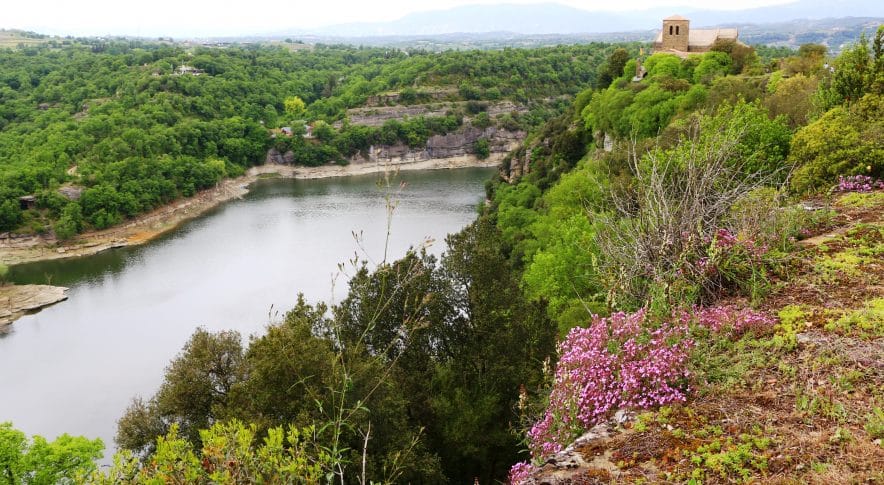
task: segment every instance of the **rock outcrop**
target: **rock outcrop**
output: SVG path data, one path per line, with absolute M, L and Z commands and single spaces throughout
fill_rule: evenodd
M 594 427 L 585 433 L 564 450 L 547 459 L 522 485 L 559 485 L 605 483 L 616 483 L 620 472 L 613 458 L 611 450 L 605 448 L 605 443 L 618 433 L 618 429 L 626 422 L 634 419 L 634 413 L 624 410 L 620 410 L 609 420 Z
M 290 165 L 295 163 L 294 152 L 290 150 L 283 153 L 272 147 L 267 153 L 265 160 L 265 164 L 272 165 L 272 164 L 283 165 Z
M 421 117 L 443 117 L 451 112 L 459 110 L 463 111 L 466 107 L 468 102 L 461 101 L 457 102 L 447 102 L 401 106 L 386 106 L 355 108 L 347 110 L 347 116 L 351 125 L 357 125 L 378 127 L 391 120 L 403 120 L 407 118 Z M 491 117 L 509 113 L 523 113 L 528 111 L 527 107 L 508 101 L 498 102 L 478 102 L 484 107 L 484 111 Z M 342 127 L 342 122 L 338 121 L 333 125 L 337 128 Z
M 45 307 L 67 299 L 67 288 L 44 285 L 9 285 L 0 287 L 0 332 L 5 327 L 24 315 L 37 311 Z
M 491 153 L 507 153 L 516 148 L 521 141 L 525 138 L 526 134 L 520 131 L 510 131 L 492 127 L 481 129 L 473 127 L 467 127 L 457 132 L 430 137 L 425 147 L 413 148 L 404 144 L 372 146 L 366 154 L 360 153 L 351 158 L 350 162 L 356 164 L 369 162 L 376 163 L 389 163 L 393 164 L 459 157 L 473 154 L 475 145 L 478 140 L 483 138 L 488 140 Z
M 527 148 L 513 153 L 513 155 L 509 161 L 509 166 L 505 165 L 501 167 L 501 175 L 503 179 L 511 183 L 515 182 L 521 177 L 529 172 L 532 152 L 532 148 Z
M 511 131 L 495 127 L 481 129 L 468 125 L 455 132 L 444 135 L 435 135 L 429 138 L 424 147 L 414 148 L 404 144 L 371 146 L 367 151 L 358 153 L 348 159 L 351 164 L 378 163 L 398 164 L 474 156 L 476 142 L 480 139 L 488 139 L 490 155 L 497 159 L 517 148 L 526 135 L 524 131 Z M 265 165 L 294 165 L 297 161 L 292 150 L 283 153 L 272 147 L 267 153 L 265 159 Z

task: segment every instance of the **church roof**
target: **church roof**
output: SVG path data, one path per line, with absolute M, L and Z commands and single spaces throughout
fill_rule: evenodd
M 689 47 L 709 47 L 713 45 L 716 40 L 736 40 L 738 36 L 738 30 L 734 28 L 722 28 L 718 29 L 690 29 L 689 34 L 688 43 Z M 663 33 L 661 30 L 654 41 L 661 44 Z
M 662 19 L 665 21 L 683 21 L 690 20 L 680 15 L 679 15 L 673 15 Z

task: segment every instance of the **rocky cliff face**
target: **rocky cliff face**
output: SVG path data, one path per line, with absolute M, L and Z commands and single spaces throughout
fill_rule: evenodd
M 350 159 L 350 163 L 381 162 L 397 163 L 459 157 L 473 154 L 475 144 L 479 139 L 484 138 L 488 140 L 491 153 L 506 153 L 516 148 L 521 140 L 525 139 L 525 133 L 520 131 L 513 132 L 493 127 L 483 129 L 468 127 L 460 131 L 443 135 L 432 136 L 428 141 L 425 147 L 413 148 L 403 144 L 399 144 L 388 146 L 372 146 L 367 153 L 367 157 L 360 153 Z
M 357 125 L 378 127 L 391 120 L 402 120 L 421 116 L 426 117 L 442 117 L 453 111 L 464 111 L 468 103 L 464 101 L 445 102 L 404 106 L 389 106 L 354 108 L 347 111 L 347 116 L 351 125 Z M 528 111 L 527 107 L 508 101 L 498 102 L 479 102 L 484 106 L 484 110 L 491 117 L 509 113 L 523 113 Z M 338 128 L 342 127 L 342 122 L 334 122 L 334 127 Z
M 474 145 L 480 138 L 488 139 L 491 154 L 499 158 L 517 148 L 527 133 L 520 131 L 510 131 L 494 127 L 490 127 L 483 129 L 468 126 L 453 133 L 432 136 L 424 147 L 413 148 L 403 144 L 371 146 L 366 153 L 358 153 L 349 159 L 350 164 L 375 163 L 397 164 L 454 158 L 474 155 Z M 269 149 L 265 159 L 265 164 L 291 165 L 297 163 L 293 151 L 282 153 L 275 149 Z
M 295 163 L 295 159 L 293 151 L 290 150 L 283 153 L 279 151 L 275 148 L 271 148 L 267 153 L 265 159 L 265 164 L 268 165 L 274 164 L 281 165 L 290 165 Z
M 501 176 L 507 181 L 511 183 L 515 182 L 521 177 L 529 172 L 532 152 L 531 148 L 515 151 L 509 161 L 509 164 L 501 167 Z

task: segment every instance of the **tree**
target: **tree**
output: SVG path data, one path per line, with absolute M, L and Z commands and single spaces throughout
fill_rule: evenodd
M 0 231 L 6 231 L 14 229 L 18 226 L 22 218 L 22 212 L 18 202 L 14 200 L 4 200 L 0 205 Z
M 212 333 L 200 328 L 196 330 L 181 352 L 167 367 L 163 383 L 153 398 L 146 402 L 138 398 L 134 400 L 118 423 L 116 442 L 122 447 L 144 455 L 151 451 L 156 436 L 167 433 L 172 424 L 177 424 L 184 437 L 196 445 L 200 442 L 199 430 L 207 428 L 215 421 L 226 416 L 234 385 L 242 381 L 245 369 L 243 365 L 244 354 L 239 333 L 231 331 Z
M 0 479 L 11 485 L 23 484 L 34 485 L 55 485 L 61 483 L 73 483 L 97 469 L 95 461 L 103 456 L 104 445 L 100 439 L 90 440 L 84 437 L 73 437 L 64 433 L 51 443 L 41 436 L 34 436 L 29 441 L 25 434 L 13 428 L 11 422 L 0 423 Z
M 70 202 L 62 210 L 61 216 L 54 226 L 56 237 L 60 240 L 67 240 L 82 231 L 84 224 L 81 206 L 76 202 Z
M 613 80 L 624 75 L 624 68 L 626 64 L 630 59 L 629 52 L 623 48 L 617 48 L 610 54 L 605 63 L 600 69 L 600 73 L 598 83 L 598 88 L 602 89 L 606 88 L 611 84 Z
M 819 44 L 802 44 L 799 48 L 799 55 L 786 58 L 783 62 L 783 71 L 789 76 L 800 73 L 807 76 L 818 75 L 822 69 L 825 62 L 828 49 L 825 45 Z
M 839 106 L 830 110 L 817 120 L 798 131 L 792 139 L 789 160 L 796 167 L 791 180 L 791 188 L 798 192 L 808 192 L 834 184 L 839 175 L 854 175 L 861 174 L 876 177 L 884 176 L 884 140 L 881 135 L 884 131 L 884 97 L 874 94 L 869 94 L 850 107 Z
M 869 42 L 864 33 L 857 43 L 843 50 L 835 61 L 835 70 L 833 74 L 831 88 L 839 98 L 851 104 L 857 101 L 884 77 L 884 58 L 879 57 L 884 53 L 884 33 L 880 28 L 876 34 L 875 43 L 872 50 L 869 49 Z
M 487 159 L 490 155 L 490 146 L 488 140 L 485 138 L 479 138 L 475 143 L 474 150 L 475 156 L 481 160 Z
M 648 73 L 648 77 L 653 77 L 663 75 L 667 75 L 673 77 L 679 77 L 682 66 L 682 62 L 676 55 L 665 53 L 655 53 L 647 58 L 644 65 Z
M 301 117 L 305 113 L 306 109 L 306 104 L 300 97 L 296 96 L 287 97 L 284 101 L 284 109 L 286 113 L 290 118 L 295 119 Z
M 520 458 L 520 446 L 506 424 L 518 421 L 517 405 L 520 385 L 533 390 L 542 381 L 542 362 L 554 353 L 555 329 L 546 317 L 543 305 L 512 296 L 520 294 L 518 280 L 512 272 L 502 250 L 500 232 L 486 219 L 481 219 L 446 240 L 449 249 L 442 261 L 440 275 L 452 285 L 451 303 L 456 317 L 435 329 L 434 340 L 442 358 L 433 375 L 430 406 L 436 418 L 430 429 L 431 441 L 452 481 L 460 484 L 478 477 L 482 483 L 504 478 L 506 467 Z
M 730 56 L 722 52 L 711 51 L 703 55 L 702 59 L 694 70 L 693 79 L 695 83 L 699 83 L 710 84 L 717 77 L 725 75 L 730 72 L 732 62 Z
M 799 73 L 789 78 L 781 80 L 776 87 L 776 91 L 765 102 L 771 116 L 785 115 L 791 128 L 796 129 L 807 124 L 813 109 L 813 97 L 819 87 L 819 82 L 816 77 L 808 76 Z
M 753 47 L 731 40 L 718 39 L 713 45 L 711 50 L 725 53 L 729 55 L 731 59 L 731 67 L 730 74 L 741 74 L 758 65 L 758 58 Z
M 314 333 L 330 327 L 326 318 L 327 308 L 323 303 L 314 307 L 306 303 L 302 295 L 298 295 L 298 299 L 294 308 L 286 314 L 283 323 L 268 327 L 266 334 L 252 341 L 245 355 L 249 378 L 235 388 L 236 402 L 241 417 L 248 417 L 262 427 L 291 423 L 310 424 L 312 418 L 317 418 L 319 411 L 315 403 L 328 401 L 329 391 L 337 377 L 333 368 L 335 350 L 329 341 L 318 337 Z

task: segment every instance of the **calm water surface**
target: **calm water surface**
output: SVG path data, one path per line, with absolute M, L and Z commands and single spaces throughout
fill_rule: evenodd
M 311 302 L 332 299 L 332 278 L 338 266 L 358 253 L 362 259 L 382 260 L 386 225 L 385 201 L 375 175 L 321 180 L 267 180 L 258 182 L 247 197 L 227 204 L 144 246 L 114 250 L 81 259 L 30 264 L 12 268 L 11 276 L 17 283 L 46 283 L 70 287 L 69 300 L 17 321 L 6 335 L 0 334 L 0 422 L 9 421 L 23 431 L 52 438 L 64 432 L 103 438 L 110 453 L 116 422 L 134 395 L 151 396 L 161 382 L 165 365 L 176 355 L 195 328 L 239 330 L 244 336 L 262 331 L 275 312 L 291 308 L 299 291 Z M 473 220 L 491 169 L 464 169 L 451 171 L 405 172 L 398 177 L 408 184 L 396 197 L 399 201 L 392 220 L 390 256 L 396 258 L 428 237 L 436 239 L 430 252 L 442 253 L 445 235 L 458 230 Z M 363 231 L 364 254 L 354 240 L 353 232 Z M 343 298 L 345 282 L 339 278 L 333 296 Z

